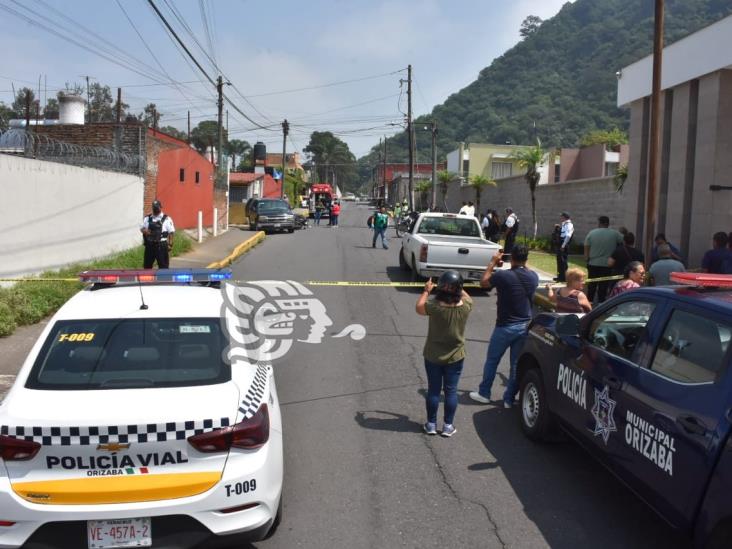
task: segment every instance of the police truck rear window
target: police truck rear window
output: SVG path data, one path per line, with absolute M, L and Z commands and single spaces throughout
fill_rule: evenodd
M 55 324 L 36 361 L 26 384 L 27 388 L 58 390 L 113 389 L 207 385 L 228 381 L 231 376 L 229 365 L 222 358 L 228 341 L 218 318 L 188 319 L 115 319 L 72 321 L 60 321 Z

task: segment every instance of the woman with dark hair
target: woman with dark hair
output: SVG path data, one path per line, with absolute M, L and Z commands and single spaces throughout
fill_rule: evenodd
M 618 282 L 613 288 L 609 296 L 610 299 L 625 292 L 642 286 L 645 274 L 645 266 L 639 261 L 632 261 L 626 265 L 623 275 L 623 279 Z
M 457 405 L 457 388 L 462 371 L 465 354 L 465 329 L 468 318 L 473 306 L 472 300 L 463 289 L 463 279 L 457 271 L 447 271 L 440 276 L 436 286 L 430 278 L 426 283 L 424 289 L 416 304 L 416 313 L 429 317 L 428 333 L 423 353 L 428 383 L 426 400 L 427 420 L 423 427 L 425 432 L 430 435 L 437 434 L 436 426 L 440 395 L 444 390 L 444 424 L 441 434 L 446 437 L 451 436 L 457 431 L 453 424 Z M 436 289 L 434 298 L 428 299 L 433 289 Z

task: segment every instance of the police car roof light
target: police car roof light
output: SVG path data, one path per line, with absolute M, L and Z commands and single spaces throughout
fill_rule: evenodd
M 717 274 L 709 273 L 675 272 L 670 274 L 670 281 L 677 284 L 700 287 L 732 288 L 732 275 Z
M 118 270 L 95 270 L 85 271 L 79 274 L 79 279 L 83 282 L 98 284 L 116 284 L 121 282 L 142 283 L 153 283 L 168 282 L 173 283 L 204 282 L 219 282 L 232 278 L 231 269 L 211 269 L 201 268 L 199 269 L 151 269 L 129 270 L 122 269 Z

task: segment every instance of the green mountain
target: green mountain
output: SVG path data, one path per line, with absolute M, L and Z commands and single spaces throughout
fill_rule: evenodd
M 535 135 L 547 146 L 576 147 L 580 138 L 593 129 L 628 128 L 629 112 L 616 107 L 617 70 L 651 53 L 652 49 L 654 0 L 577 0 L 563 6 L 558 14 L 544 22 L 535 30 L 480 72 L 476 80 L 434 108 L 431 114 L 417 119 L 418 124 L 434 118 L 438 124 L 438 159 L 443 160 L 459 141 L 532 144 Z M 732 0 L 665 0 L 665 43 L 669 44 L 732 13 Z M 408 157 L 408 139 L 405 131 L 387 140 L 388 161 L 405 161 Z M 418 162 L 430 162 L 430 132 L 417 131 Z M 366 185 L 370 179 L 370 168 L 378 159 L 378 145 L 359 161 L 362 181 Z

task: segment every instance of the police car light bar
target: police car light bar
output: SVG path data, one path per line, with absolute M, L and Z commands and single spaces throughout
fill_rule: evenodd
M 85 271 L 79 274 L 79 279 L 83 282 L 99 284 L 116 284 L 121 282 L 144 283 L 158 283 L 162 282 L 175 283 L 202 282 L 219 282 L 230 279 L 232 274 L 230 269 L 202 269 L 152 269 L 130 270 L 121 269 L 117 270 L 95 270 Z
M 732 288 L 732 275 L 717 274 L 709 273 L 675 272 L 670 274 L 670 281 L 679 284 L 700 287 Z

